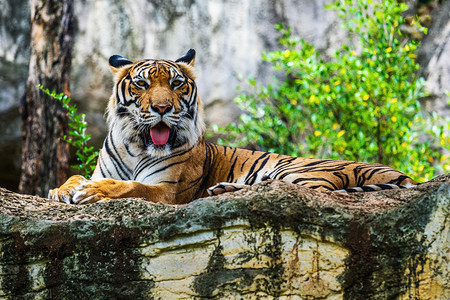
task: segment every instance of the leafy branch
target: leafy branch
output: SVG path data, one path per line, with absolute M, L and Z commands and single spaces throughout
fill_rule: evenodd
M 88 147 L 87 143 L 91 139 L 91 135 L 86 133 L 87 123 L 85 119 L 85 114 L 81 113 L 77 113 L 77 109 L 76 105 L 70 103 L 72 99 L 63 93 L 58 94 L 54 91 L 51 91 L 42 85 L 37 86 L 48 95 L 61 103 L 63 108 L 67 111 L 67 115 L 69 119 L 69 124 L 68 122 L 69 130 L 68 135 L 63 135 L 63 140 L 73 146 L 76 150 L 77 164 L 71 166 L 72 168 L 79 169 L 84 177 L 89 178 L 95 168 L 98 155 L 98 151 L 94 150 L 93 146 Z
M 450 162 L 447 155 L 450 151 L 450 121 L 435 114 L 429 115 L 421 109 L 419 99 L 425 96 L 425 79 L 415 76 L 420 67 L 415 60 L 419 42 L 402 34 L 401 29 L 405 21 L 402 14 L 408 8 L 406 4 L 391 0 L 374 1 L 368 0 L 339 0 L 325 7 L 336 11 L 343 20 L 343 28 L 359 45 L 342 45 L 331 57 L 325 57 L 312 45 L 292 34 L 289 28 L 280 25 L 276 26 L 281 35 L 279 42 L 283 49 L 262 54 L 263 60 L 270 63 L 279 74 L 268 84 L 257 83 L 255 79 L 249 79 L 250 92 L 239 95 L 235 101 L 243 112 L 239 122 L 215 130 L 225 134 L 218 142 L 240 147 L 250 146 L 260 150 L 297 156 L 339 159 L 384 163 L 414 177 L 421 182 L 441 173 L 450 171 Z M 419 31 L 426 32 L 426 28 L 416 25 Z

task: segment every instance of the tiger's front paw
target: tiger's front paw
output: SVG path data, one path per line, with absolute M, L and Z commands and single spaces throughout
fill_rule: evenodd
M 71 204 L 81 204 L 92 203 L 97 202 L 101 200 L 110 200 L 105 194 L 101 187 L 102 185 L 100 182 L 90 181 L 79 175 L 75 175 L 70 178 L 60 187 L 49 191 L 48 198 L 55 201 L 63 202 Z
M 243 184 L 229 183 L 225 182 L 221 182 L 207 189 L 207 191 L 210 196 L 217 195 L 229 192 L 233 192 L 241 189 L 247 186 Z
M 80 175 L 77 175 L 70 177 L 63 185 L 58 188 L 53 189 L 49 191 L 48 198 L 52 200 L 62 202 L 69 203 L 73 203 L 72 198 L 82 185 L 88 181 L 87 179 Z

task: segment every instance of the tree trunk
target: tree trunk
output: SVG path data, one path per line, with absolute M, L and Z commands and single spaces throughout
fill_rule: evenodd
M 31 14 L 31 28 L 29 72 L 25 95 L 21 104 L 22 126 L 22 165 L 19 192 L 46 196 L 48 190 L 62 184 L 66 177 L 69 153 L 68 144 L 61 139 L 68 131 L 66 114 L 61 105 L 53 99 L 43 93 L 37 86 L 41 84 L 46 88 L 69 95 L 69 86 L 73 41 L 73 0 L 30 0 Z

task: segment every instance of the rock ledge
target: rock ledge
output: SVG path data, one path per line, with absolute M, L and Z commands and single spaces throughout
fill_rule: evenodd
M 239 192 L 197 200 L 190 204 L 177 207 L 151 203 L 138 199 L 123 199 L 82 206 L 76 206 L 51 202 L 38 197 L 19 195 L 0 188 L 0 297 L 32 299 L 136 298 L 177 299 L 207 298 L 320 299 L 442 299 L 450 294 L 450 175 L 444 175 L 410 190 L 363 193 L 348 195 L 318 192 L 282 182 L 265 182 Z

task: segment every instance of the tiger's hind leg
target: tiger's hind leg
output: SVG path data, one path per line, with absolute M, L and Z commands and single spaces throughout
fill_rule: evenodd
M 247 186 L 248 185 L 242 184 L 231 183 L 225 182 L 220 182 L 215 185 L 208 188 L 207 191 L 210 196 L 218 195 L 221 194 L 229 192 L 233 192 L 241 189 Z

